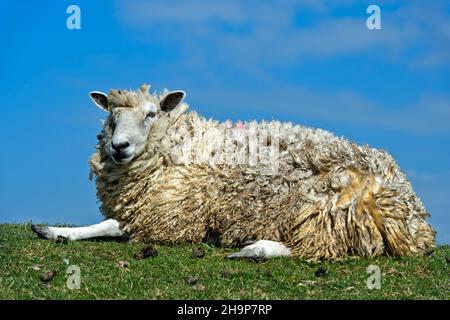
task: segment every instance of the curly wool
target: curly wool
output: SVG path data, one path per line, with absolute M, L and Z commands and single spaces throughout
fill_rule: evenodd
M 188 106 L 183 103 L 171 112 L 162 116 L 151 129 L 145 152 L 129 164 L 117 166 L 106 154 L 105 145 L 111 137 L 110 123 L 106 121 L 96 151 L 90 161 L 92 171 L 96 176 L 97 195 L 101 203 L 101 211 L 107 217 L 117 219 L 124 230 L 130 234 L 133 241 L 151 241 L 171 244 L 210 241 L 223 246 L 238 246 L 246 241 L 260 239 L 278 241 L 286 245 L 294 256 L 301 256 L 311 260 L 343 258 L 348 255 L 366 256 L 428 254 L 435 246 L 435 233 L 426 220 L 429 215 L 404 174 L 388 153 L 365 146 L 359 146 L 323 130 L 277 122 L 251 122 L 243 124 L 244 128 L 256 128 L 257 132 L 275 128 L 279 131 L 279 170 L 272 175 L 262 174 L 263 165 L 250 166 L 245 164 L 231 165 L 219 161 L 213 164 L 206 160 L 211 158 L 209 145 L 210 139 L 194 133 L 208 132 L 213 127 L 218 133 L 227 130 L 227 124 L 205 119 L 194 112 L 187 112 Z M 201 138 L 192 140 L 193 148 L 187 151 L 181 146 L 188 135 Z M 162 97 L 151 96 L 159 101 Z

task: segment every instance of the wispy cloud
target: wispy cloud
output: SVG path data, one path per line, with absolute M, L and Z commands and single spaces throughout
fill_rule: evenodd
M 144 27 L 153 27 L 158 24 L 162 23 L 173 24 L 185 24 L 189 28 L 195 27 L 195 23 L 212 23 L 216 21 L 241 25 L 245 23 L 270 24 L 280 24 L 290 23 L 288 17 L 291 19 L 296 9 L 309 9 L 317 11 L 323 11 L 326 7 L 321 1 L 307 0 L 294 1 L 290 0 L 273 1 L 268 3 L 255 0 L 244 1 L 232 0 L 224 2 L 201 0 L 193 0 L 188 2 L 179 0 L 166 1 L 160 0 L 151 1 L 135 0 L 122 2 L 117 3 L 120 10 L 121 18 L 130 25 L 141 28 Z
M 427 134 L 450 134 L 450 96 L 425 95 L 414 104 L 402 106 L 394 109 L 387 108 L 350 90 L 330 92 L 320 92 L 301 87 L 279 86 L 266 91 L 230 89 L 222 88 L 216 90 L 212 89 L 202 93 L 198 98 L 200 104 L 211 105 L 212 101 L 216 107 L 226 110 L 232 108 L 246 108 L 250 114 L 283 114 L 286 118 L 297 119 L 312 119 L 326 121 L 343 125 L 358 125 L 379 128 L 385 128 L 412 133 Z
M 203 0 L 185 1 L 151 1 L 131 0 L 117 4 L 119 18 L 126 27 L 133 31 L 130 36 L 146 42 L 165 43 L 181 51 L 182 62 L 171 61 L 172 66 L 179 64 L 193 66 L 198 76 L 199 70 L 207 78 L 213 78 L 217 66 L 226 65 L 236 68 L 250 79 L 270 87 L 270 91 L 252 90 L 248 85 L 241 91 L 233 85 L 215 90 L 210 86 L 199 99 L 219 106 L 229 101 L 230 97 L 249 110 L 257 107 L 269 111 L 281 103 L 292 107 L 277 110 L 299 118 L 319 119 L 341 124 L 357 124 L 417 133 L 450 134 L 450 98 L 449 94 L 423 91 L 406 93 L 414 96 L 415 102 L 390 108 L 359 93 L 352 88 L 323 91 L 295 85 L 279 84 L 273 78 L 270 68 L 295 66 L 314 61 L 325 61 L 338 57 L 377 56 L 396 66 L 415 69 L 429 69 L 430 73 L 436 68 L 450 68 L 450 24 L 448 12 L 441 8 L 446 3 L 439 1 L 424 6 L 422 1 L 380 1 L 382 12 L 382 30 L 372 31 L 366 28 L 366 7 L 353 0 L 339 2 L 320 0 L 295 1 L 283 0 L 270 2 L 233 0 L 221 2 Z M 348 9 L 349 14 L 335 12 L 339 5 Z M 362 9 L 359 15 L 349 8 L 357 4 Z M 314 17 L 309 21 L 302 21 L 307 16 Z
M 334 15 L 335 3 L 328 1 L 273 1 L 269 3 L 260 1 L 242 1 L 234 0 L 223 2 L 200 0 L 188 1 L 150 1 L 133 0 L 118 3 L 119 18 L 122 22 L 149 41 L 157 41 L 171 39 L 188 53 L 201 54 L 211 59 L 211 49 L 215 52 L 215 59 L 227 58 L 242 66 L 270 61 L 276 64 L 284 64 L 318 58 L 329 58 L 347 54 L 357 54 L 361 52 L 374 52 L 393 60 L 397 63 L 405 63 L 418 68 L 435 68 L 443 65 L 450 66 L 450 24 L 448 13 L 441 8 L 446 4 L 439 1 L 429 5 L 423 5 L 423 1 L 397 1 L 398 8 L 392 9 L 393 2 L 386 2 L 387 9 L 382 9 L 382 30 L 372 31 L 367 29 L 365 21 L 367 16 L 363 5 L 359 16 Z M 309 25 L 303 26 L 298 16 L 305 12 L 316 19 Z M 344 7 L 350 5 L 356 1 L 349 0 L 339 3 Z M 411 55 L 411 59 L 404 59 L 403 54 Z M 201 50 L 202 43 L 207 45 L 205 50 Z

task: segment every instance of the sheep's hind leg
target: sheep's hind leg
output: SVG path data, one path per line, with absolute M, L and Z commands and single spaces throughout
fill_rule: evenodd
M 119 222 L 113 219 L 108 219 L 100 223 L 89 226 L 83 227 L 60 227 L 38 226 L 32 225 L 31 228 L 40 238 L 54 240 L 58 238 L 58 236 L 66 238 L 70 240 L 79 240 L 102 237 L 121 237 L 126 233 L 119 228 Z
M 230 255 L 225 256 L 230 259 L 234 259 L 247 258 L 251 259 L 268 258 L 284 256 L 290 256 L 291 254 L 290 249 L 283 244 L 282 243 L 268 240 L 260 240 L 252 244 L 244 247 L 239 252 L 228 254 Z

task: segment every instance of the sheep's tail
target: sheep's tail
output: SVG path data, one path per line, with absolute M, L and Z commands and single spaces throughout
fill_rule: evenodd
M 402 192 L 382 188 L 375 176 L 361 174 L 355 171 L 349 170 L 350 183 L 330 196 L 327 200 L 304 206 L 296 216 L 288 246 L 294 255 L 302 256 L 312 260 L 327 259 L 333 260 L 343 258 L 348 255 L 369 256 L 388 255 L 401 256 L 419 254 L 427 254 L 435 248 L 435 233 L 431 227 L 426 221 L 428 214 L 424 209 L 417 197 L 411 192 Z
M 435 239 L 436 233 L 426 219 L 429 215 L 418 202 L 416 196 L 410 193 L 399 194 L 393 190 L 384 190 L 374 195 L 367 208 L 374 219 L 377 223 L 377 226 L 383 236 L 386 246 L 386 254 L 402 256 L 415 254 L 426 255 L 432 252 L 435 247 Z

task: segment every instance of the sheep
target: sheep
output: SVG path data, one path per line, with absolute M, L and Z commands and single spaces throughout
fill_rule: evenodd
M 249 122 L 233 124 L 229 121 L 222 122 L 202 117 L 194 111 L 188 111 L 184 91 L 165 91 L 159 94 L 149 92 L 149 86 L 144 84 L 137 90 L 111 90 L 108 95 L 94 90 L 89 94 L 96 105 L 109 113 L 98 139 L 96 150 L 90 159 L 91 179 L 95 176 L 100 209 L 107 220 L 94 226 L 77 228 L 31 227 L 40 237 L 51 239 L 62 236 L 75 240 L 99 236 L 115 237 L 127 235 L 131 241 L 148 241 L 164 244 L 173 244 L 206 242 L 225 247 L 244 247 L 239 251 L 229 254 L 227 258 L 245 258 L 287 256 L 300 256 L 312 261 L 341 259 L 351 255 L 366 257 L 384 255 L 397 256 L 430 254 L 435 248 L 435 232 L 427 221 L 428 213 L 406 177 L 389 153 L 366 146 L 360 146 L 324 130 L 275 121 Z

